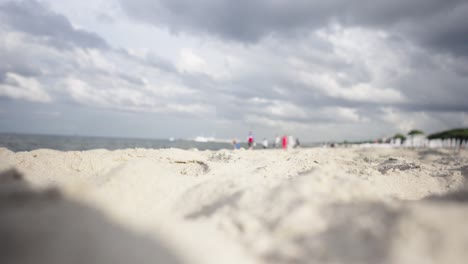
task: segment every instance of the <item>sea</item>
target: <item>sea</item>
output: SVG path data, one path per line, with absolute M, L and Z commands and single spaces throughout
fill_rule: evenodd
M 134 148 L 159 149 L 173 148 L 184 149 L 213 150 L 228 149 L 232 149 L 232 145 L 228 143 L 218 142 L 199 142 L 188 140 L 176 139 L 172 140 L 166 139 L 153 139 L 131 138 L 119 138 L 105 137 L 58 135 L 42 135 L 26 134 L 4 133 L 0 133 L 0 146 L 15 152 L 24 151 L 29 151 L 39 149 L 50 149 L 64 151 L 79 151 L 95 149 L 106 149 L 110 150 Z
M 210 142 L 200 142 L 192 140 L 182 139 L 155 139 L 133 138 L 102 137 L 90 136 L 64 135 L 23 134 L 15 133 L 0 133 L 0 148 L 3 147 L 15 152 L 24 151 L 30 151 L 38 149 L 50 149 L 62 151 L 81 151 L 95 149 L 105 149 L 112 150 L 134 148 L 159 149 L 175 148 L 189 150 L 187 149 L 210 150 L 232 149 L 233 147 L 230 143 L 209 141 Z M 323 143 L 301 143 L 301 147 L 319 147 Z M 240 143 L 240 148 L 248 148 L 247 143 Z M 254 149 L 262 149 L 261 144 L 257 144 Z M 270 149 L 272 145 L 272 141 L 270 141 Z

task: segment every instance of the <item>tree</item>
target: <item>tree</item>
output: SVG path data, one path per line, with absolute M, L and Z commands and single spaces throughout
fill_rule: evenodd
M 414 147 L 415 143 L 415 136 L 422 135 L 424 135 L 424 132 L 423 131 L 414 129 L 415 130 L 411 130 L 408 134 L 410 137 L 411 147 Z
M 423 131 L 414 129 L 415 130 L 412 130 L 407 134 L 411 136 L 419 135 L 423 135 L 424 133 Z
M 441 132 L 429 135 L 428 138 L 431 139 L 452 139 L 468 140 L 468 128 L 460 128 L 458 129 L 454 129 Z
M 400 142 L 404 142 L 406 139 L 406 138 L 403 134 L 399 133 L 398 133 L 394 135 L 393 138 L 394 139 L 399 139 L 402 141 Z

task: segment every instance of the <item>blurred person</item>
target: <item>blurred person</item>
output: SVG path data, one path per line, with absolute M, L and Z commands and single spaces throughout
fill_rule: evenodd
M 282 138 L 282 148 L 285 150 L 287 150 L 288 144 L 288 136 L 284 135 Z
M 296 148 L 299 148 L 300 146 L 300 142 L 298 138 L 296 138 L 295 145 Z
M 235 137 L 232 141 L 233 149 L 238 149 L 238 143 L 236 138 Z
M 254 143 L 254 138 L 252 133 L 250 130 L 248 138 L 248 147 L 251 151 L 253 149 Z
M 262 142 L 262 145 L 264 149 L 268 148 L 268 141 L 265 137 Z
M 295 147 L 295 140 L 293 136 L 288 136 L 287 146 L 289 150 L 290 149 L 291 149 Z
M 280 139 L 279 135 L 276 135 L 274 146 L 275 148 L 279 148 L 281 139 Z

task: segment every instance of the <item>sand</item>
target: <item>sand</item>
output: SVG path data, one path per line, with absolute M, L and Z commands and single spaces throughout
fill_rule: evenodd
M 131 149 L 113 151 L 97 150 L 78 152 L 63 152 L 45 149 L 28 152 L 13 152 L 0 148 L 0 263 L 283 263 L 465 263 L 468 258 L 468 193 L 465 180 L 468 175 L 468 151 L 442 149 L 368 148 L 315 148 L 289 150 L 237 150 L 207 151 L 168 149 L 159 150 Z

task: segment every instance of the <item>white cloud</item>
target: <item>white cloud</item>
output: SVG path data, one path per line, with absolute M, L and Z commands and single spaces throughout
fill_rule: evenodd
M 217 81 L 227 81 L 231 79 L 231 67 L 240 62 L 234 57 L 217 52 L 216 49 L 211 49 L 207 48 L 199 49 L 197 53 L 193 49 L 187 48 L 182 48 L 180 52 L 175 64 L 179 72 L 187 74 L 204 74 Z
M 307 118 L 307 112 L 302 108 L 296 105 L 289 102 L 279 101 L 273 101 L 272 104 L 266 107 L 265 112 L 269 113 L 275 116 L 283 118 L 294 118 L 296 119 Z
M 254 97 L 249 99 L 249 102 L 251 102 L 255 104 L 263 105 L 264 104 L 269 103 L 272 101 L 265 98 L 259 97 Z
M 292 130 L 299 129 L 312 138 L 326 138 L 325 129 L 336 130 L 334 136 L 356 130 L 355 135 L 370 135 L 391 129 L 406 130 L 414 128 L 436 129 L 454 125 L 467 125 L 466 108 L 463 100 L 468 96 L 466 86 L 467 59 L 440 53 L 434 53 L 398 37 L 390 30 L 346 26 L 335 24 L 293 32 L 289 35 L 269 34 L 256 42 L 242 44 L 207 34 L 176 33 L 131 21 L 113 0 L 72 2 L 46 0 L 55 11 L 65 14 L 75 28 L 69 29 L 65 44 L 60 36 L 61 25 L 57 25 L 56 32 L 42 37 L 41 32 L 32 33 L 7 24 L 0 26 L 0 95 L 16 99 L 40 102 L 57 102 L 57 106 L 73 101 L 92 109 L 118 109 L 117 114 L 127 111 L 137 111 L 143 113 L 162 113 L 171 120 L 188 117 L 207 117 L 206 122 L 215 124 L 218 117 L 231 126 L 229 130 L 239 129 L 237 123 L 262 126 L 267 133 L 276 127 Z M 84 48 L 71 42 L 84 42 L 73 31 L 79 27 L 83 31 L 95 32 L 107 40 L 108 46 L 97 48 Z M 104 23 L 99 18 L 103 5 L 113 19 Z M 447 115 L 430 113 L 430 111 L 451 112 Z M 313 127 L 318 126 L 324 128 L 318 132 Z M 380 126 L 370 131 L 371 125 Z
M 392 125 L 395 130 L 401 132 L 406 133 L 413 129 L 420 129 L 427 132 L 434 132 L 432 127 L 440 127 L 440 129 L 446 129 L 451 128 L 445 126 L 443 121 L 440 119 L 438 114 L 434 114 L 423 112 L 404 112 L 397 109 L 385 107 L 386 108 L 381 108 L 382 116 L 382 120 Z
M 293 120 L 275 119 L 267 117 L 260 115 L 253 114 L 249 114 L 245 116 L 244 121 L 248 124 L 258 126 L 263 126 L 268 127 L 270 131 L 273 131 L 273 133 L 281 133 L 294 134 L 298 132 L 298 130 L 304 130 L 311 129 L 313 125 Z
M 408 112 L 386 107 L 380 109 L 381 115 L 381 119 L 391 125 L 395 132 L 399 132 L 406 133 L 413 129 L 418 129 L 422 130 L 428 134 L 450 129 L 455 128 L 466 127 L 468 124 L 467 119 L 468 113 L 452 112 L 440 112 L 442 113 L 434 112 Z
M 44 103 L 51 102 L 52 100 L 51 96 L 45 91 L 41 85 L 35 78 L 25 77 L 15 73 L 8 72 L 6 75 L 5 81 L 2 85 L 0 82 L 0 96 L 4 96 L 16 99 L 20 99 L 35 102 L 40 102 Z
M 67 90 L 75 101 L 87 105 L 92 105 L 102 107 L 118 109 L 141 110 L 147 110 L 157 106 L 157 102 L 151 97 L 149 97 L 140 91 L 123 87 L 119 88 L 105 88 L 93 87 L 89 84 L 81 80 L 71 77 L 66 80 L 64 86 L 65 84 Z
M 333 114 L 336 114 L 337 117 L 345 121 L 353 122 L 357 122 L 362 121 L 362 119 L 360 115 L 358 114 L 356 109 L 349 108 L 343 107 L 337 107 L 335 108 L 331 108 Z M 335 118 L 330 118 L 333 119 L 337 119 Z
M 76 61 L 81 68 L 93 67 L 97 70 L 101 70 L 107 72 L 113 72 L 117 71 L 117 66 L 106 58 L 104 54 L 100 50 L 94 49 L 75 49 L 75 57 Z
M 405 45 L 397 46 L 390 41 L 386 32 L 360 28 L 344 28 L 337 23 L 327 28 L 316 31 L 315 35 L 332 46 L 332 53 L 328 55 L 333 58 L 335 62 L 343 65 L 340 69 L 317 67 L 299 58 L 290 58 L 292 65 L 300 69 L 296 73 L 297 79 L 311 89 L 317 89 L 332 97 L 345 99 L 352 101 L 382 103 L 401 103 L 409 100 L 398 88 L 398 81 L 408 76 L 411 72 L 405 50 Z
M 187 73 L 205 73 L 207 65 L 204 59 L 200 57 L 200 56 L 196 54 L 190 49 L 182 49 L 180 52 L 179 58 L 176 64 L 177 68 L 180 72 Z
M 145 85 L 141 88 L 149 92 L 154 96 L 161 98 L 176 98 L 179 96 L 189 96 L 194 95 L 197 91 L 188 88 L 181 85 L 180 85 L 169 83 L 162 84 L 158 85 L 151 83 L 147 80 L 143 80 Z
M 184 95 L 191 94 L 191 92 L 182 88 L 176 87 L 172 91 L 170 87 L 164 87 L 157 91 L 153 91 L 153 95 L 145 93 L 145 89 L 141 90 L 124 87 L 119 88 L 113 87 L 106 89 L 93 87 L 89 84 L 73 77 L 69 77 L 63 84 L 68 92 L 75 101 L 85 105 L 113 109 L 119 109 L 131 111 L 146 112 L 171 113 L 178 113 L 192 116 L 207 115 L 213 115 L 214 112 L 211 106 L 193 103 L 182 104 L 177 102 L 177 100 L 166 100 L 177 98 L 177 95 Z
M 64 83 L 65 88 L 69 93 L 74 100 L 81 103 L 89 104 L 96 103 L 100 105 L 107 105 L 106 99 L 95 90 L 90 87 L 89 84 L 81 80 L 73 78 L 67 78 Z
M 403 132 L 407 132 L 416 127 L 416 123 L 414 120 L 408 119 L 406 115 L 394 109 L 385 107 L 387 108 L 382 108 L 381 110 L 383 114 L 382 119 L 386 122 L 390 124 L 395 128 Z
M 359 83 L 347 86 L 341 85 L 337 80 L 338 77 L 328 73 L 317 74 L 306 72 L 299 72 L 298 77 L 304 84 L 309 86 L 313 89 L 318 89 L 333 97 L 346 99 L 352 101 L 386 103 L 397 103 L 406 101 L 406 99 L 400 91 L 394 89 L 374 87 L 372 83 Z
M 197 115 L 206 117 L 210 117 L 214 116 L 214 112 L 212 108 L 206 105 L 196 104 L 168 104 L 165 110 L 167 111 L 179 113 L 185 113 L 193 115 Z

